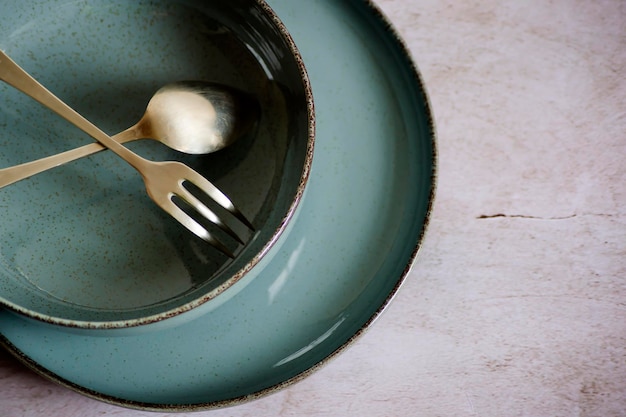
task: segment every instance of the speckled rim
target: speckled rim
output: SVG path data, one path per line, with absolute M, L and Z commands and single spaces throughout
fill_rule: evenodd
M 149 316 L 125 320 L 97 321 L 84 321 L 60 318 L 35 312 L 0 298 L 1 306 L 25 316 L 46 323 L 72 328 L 98 330 L 126 329 L 134 327 L 147 325 L 169 319 L 189 311 L 214 299 L 243 278 L 257 265 L 272 248 L 279 239 L 297 210 L 309 179 L 314 152 L 315 134 L 316 121 L 313 94 L 309 77 L 300 52 L 289 32 L 281 20 L 269 5 L 263 0 L 253 0 L 263 11 L 279 32 L 286 43 L 299 70 L 307 109 L 307 143 L 304 162 L 298 185 L 290 206 L 271 236 L 259 252 L 239 270 L 218 287 L 190 302 L 169 310 Z
M 204 411 L 235 406 L 264 397 L 277 392 L 306 378 L 317 371 L 346 350 L 358 339 L 362 336 L 381 315 L 396 295 L 413 266 L 426 235 L 432 213 L 436 191 L 438 163 L 438 156 L 435 125 L 432 113 L 432 106 L 419 71 L 405 42 L 389 19 L 379 7 L 370 0 L 361 0 L 380 20 L 384 24 L 388 34 L 396 41 L 397 45 L 403 53 L 405 63 L 412 73 L 416 84 L 421 91 L 426 104 L 425 111 L 429 123 L 432 155 L 431 185 L 423 227 L 419 237 L 406 265 L 393 288 L 384 301 L 365 323 L 346 341 L 334 351 L 321 361 L 289 379 L 275 385 L 251 394 L 230 399 L 201 404 L 173 405 L 159 405 L 134 401 L 130 401 L 102 394 L 75 384 L 49 371 L 25 355 L 14 346 L 0 334 L 0 344 L 5 346 L 15 357 L 28 367 L 43 376 L 61 385 L 78 392 L 88 397 L 107 403 L 133 409 L 158 412 L 179 412 Z M 263 4 L 263 0 L 258 1 Z

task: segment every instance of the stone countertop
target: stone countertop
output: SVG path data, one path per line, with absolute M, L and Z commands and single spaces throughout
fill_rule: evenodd
M 377 0 L 404 37 L 420 69 L 430 95 L 438 132 L 439 158 L 438 190 L 431 223 L 423 248 L 407 281 L 382 317 L 355 344 L 312 376 L 271 396 L 233 408 L 189 414 L 195 416 L 509 416 L 626 416 L 626 2 L 621 0 L 589 1 L 578 0 L 524 1 Z M 157 416 L 162 414 L 134 411 L 94 401 L 43 379 L 22 366 L 5 351 L 0 351 L 0 414 L 9 417 Z

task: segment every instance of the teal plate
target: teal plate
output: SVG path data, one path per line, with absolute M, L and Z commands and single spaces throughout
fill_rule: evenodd
M 0 312 L 0 329 L 4 345 L 26 364 L 47 377 L 91 397 L 127 407 L 154 410 L 199 410 L 231 405 L 273 392 L 307 375 L 341 351 L 373 322 L 397 291 L 413 263 L 424 234 L 434 192 L 435 166 L 435 140 L 430 110 L 421 80 L 404 46 L 379 10 L 367 0 L 319 0 L 311 1 L 271 0 L 267 1 L 287 26 L 302 54 L 309 73 L 316 102 L 317 132 L 315 156 L 309 183 L 297 215 L 276 254 L 259 267 L 263 268 L 255 279 L 230 289 L 232 296 L 193 320 L 177 326 L 123 337 L 98 336 L 98 332 L 77 334 L 51 325 L 38 323 L 5 311 Z

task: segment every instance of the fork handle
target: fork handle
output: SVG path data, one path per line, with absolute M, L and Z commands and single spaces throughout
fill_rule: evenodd
M 18 165 L 0 169 L 0 189 L 11 184 L 56 167 L 107 149 L 108 148 L 97 142 L 54 155 Z M 117 143 L 124 143 L 139 139 L 135 132 L 131 128 L 112 137 Z
M 140 172 L 146 164 L 146 160 L 123 146 L 117 142 L 66 104 L 43 86 L 12 60 L 0 49 L 0 79 L 8 84 L 24 93 L 37 101 L 88 134 L 122 158 Z

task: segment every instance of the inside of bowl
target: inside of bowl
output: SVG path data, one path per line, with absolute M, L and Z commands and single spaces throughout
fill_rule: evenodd
M 0 28 L 0 48 L 63 100 L 112 136 L 139 121 L 151 96 L 160 86 L 179 80 L 203 80 L 230 85 L 257 96 L 262 112 L 253 130 L 230 147 L 211 155 L 191 156 L 174 151 L 155 141 L 143 140 L 126 145 L 151 160 L 180 160 L 197 170 L 221 189 L 254 224 L 257 230 L 247 235 L 248 242 L 234 262 L 183 228 L 148 199 L 140 174 L 111 152 L 102 152 L 0 189 L 0 205 L 5 213 L 0 220 L 0 301 L 7 306 L 51 318 L 81 322 L 131 320 L 168 311 L 224 287 L 256 257 L 278 231 L 291 207 L 300 182 L 307 144 L 308 111 L 299 68 L 279 30 L 257 1 L 128 0 L 67 2 L 54 0 L 29 0 L 3 5 L 3 24 Z M 89 143 L 93 140 L 21 93 L 0 82 L 0 168 L 22 163 Z

